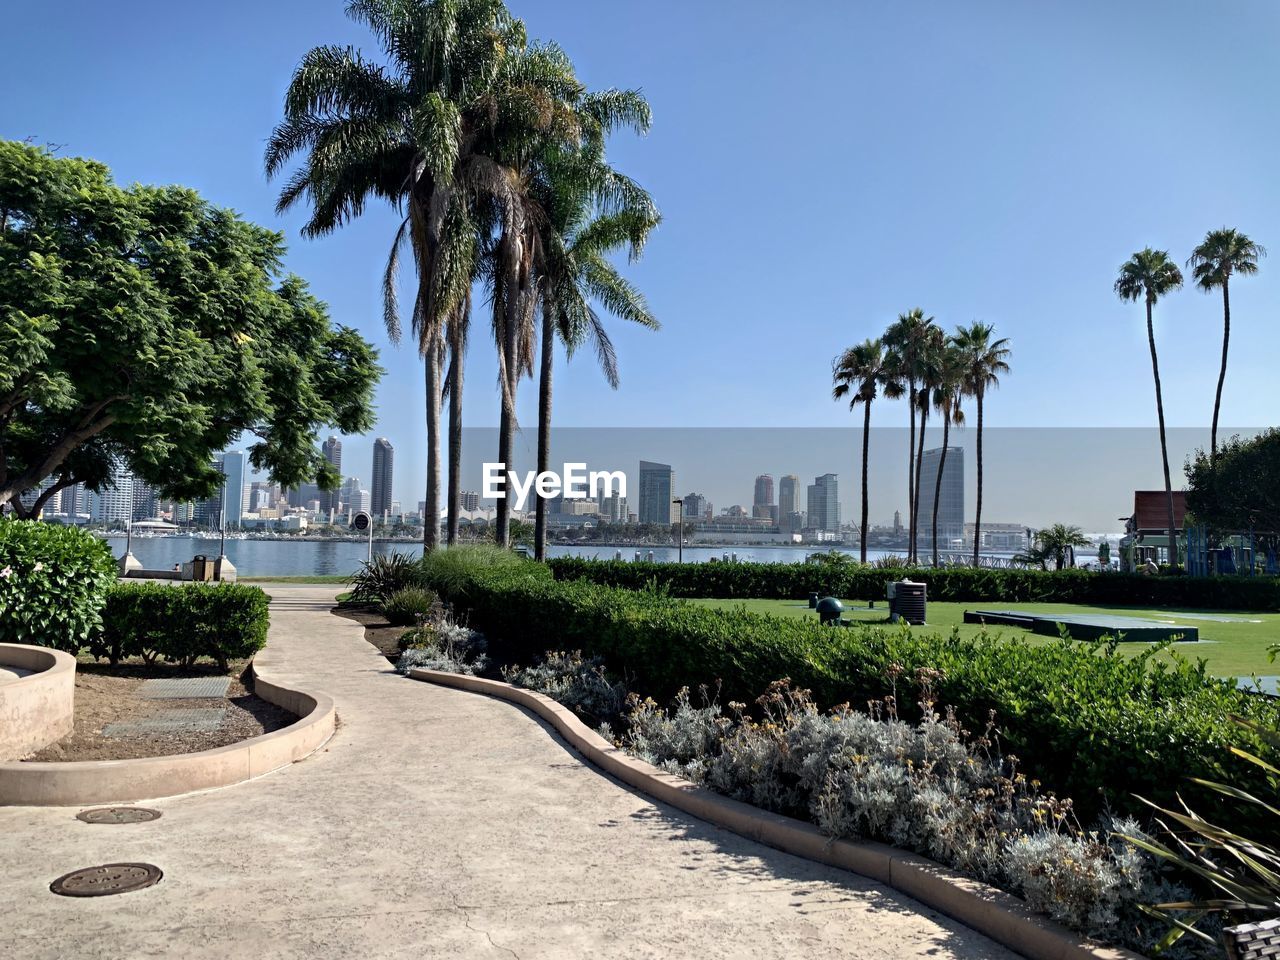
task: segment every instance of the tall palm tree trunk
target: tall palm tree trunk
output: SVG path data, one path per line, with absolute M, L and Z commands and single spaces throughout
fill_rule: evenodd
M 909 562 L 912 558 L 912 550 L 914 542 L 915 492 L 915 457 L 916 435 L 916 406 L 917 392 L 913 383 L 909 391 L 909 424 L 910 428 L 908 453 L 908 539 L 907 558 Z
M 975 393 L 977 410 L 976 457 L 977 476 L 976 493 L 976 507 L 973 552 L 973 565 L 976 569 L 979 565 L 981 537 L 981 522 L 983 495 L 983 399 L 984 391 L 980 385 Z
M 1230 327 L 1229 281 L 1228 276 L 1224 276 L 1222 286 L 1224 317 L 1224 331 L 1220 372 L 1217 384 L 1213 414 L 1211 434 L 1211 464 L 1216 461 L 1216 442 L 1222 393 L 1227 369 Z
M 915 485 L 913 504 L 912 529 L 912 540 L 910 554 L 912 561 L 918 563 L 919 559 L 918 550 L 920 498 L 922 482 L 922 471 L 928 409 L 923 407 L 920 411 L 920 423 L 914 475 Z
M 503 284 L 505 299 L 501 349 L 504 359 L 500 375 L 502 379 L 499 454 L 498 458 L 504 470 L 513 470 L 512 458 L 516 420 L 515 400 L 520 368 L 518 323 L 521 312 L 521 249 L 518 239 L 509 235 L 501 242 L 505 245 L 506 276 Z M 509 490 L 508 496 L 499 498 L 497 503 L 495 539 L 500 547 L 509 547 L 511 514 Z
M 1148 298 L 1147 305 L 1147 325 L 1155 388 L 1164 479 L 1167 501 L 1169 557 L 1171 569 L 1178 570 L 1178 558 L 1174 506 L 1170 471 L 1168 457 L 1165 421 L 1163 407 L 1161 381 L 1159 371 L 1152 316 L 1152 304 Z
M 944 411 L 944 430 L 942 448 L 935 485 L 932 509 L 932 524 L 931 528 L 932 540 L 932 564 L 935 569 L 939 566 L 938 527 L 938 519 L 940 495 L 943 475 L 949 443 L 949 437 L 950 415 L 949 411 Z
M 458 308 L 459 313 L 450 329 L 450 363 L 448 371 L 449 409 L 448 421 L 448 505 L 447 544 L 451 546 L 458 541 L 462 497 L 461 480 L 462 432 L 462 413 L 465 349 L 465 334 L 467 319 L 464 314 L 469 310 L 469 294 Z
M 539 393 L 539 413 L 537 459 L 537 471 L 539 475 L 547 470 L 549 465 L 549 435 L 552 411 L 552 384 L 554 349 L 554 309 L 548 298 L 544 295 Z M 543 497 L 535 496 L 535 559 L 541 561 L 545 559 L 546 545 L 547 503 Z
M 427 443 L 427 468 L 424 515 L 424 553 L 433 551 L 439 544 L 440 534 L 440 457 L 441 365 L 439 332 L 433 332 L 428 335 L 424 353 Z
M 869 507 L 868 482 L 869 437 L 871 415 L 871 400 L 867 398 L 865 402 L 862 453 L 862 472 L 860 538 L 860 563 L 867 563 L 867 538 Z

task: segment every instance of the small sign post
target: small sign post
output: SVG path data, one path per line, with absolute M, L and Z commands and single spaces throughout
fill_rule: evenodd
M 362 511 L 354 516 L 352 520 L 352 528 L 359 532 L 368 532 L 368 548 L 367 559 L 370 564 L 372 560 L 373 523 L 371 515 L 368 512 Z

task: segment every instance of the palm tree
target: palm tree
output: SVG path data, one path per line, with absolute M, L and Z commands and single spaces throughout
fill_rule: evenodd
M 973 551 L 973 566 L 978 567 L 980 551 L 984 472 L 983 449 L 984 401 L 986 390 L 999 386 L 999 376 L 1009 371 L 1008 359 L 1011 353 L 1007 338 L 992 340 L 994 326 L 975 321 L 970 326 L 958 328 L 953 340 L 963 355 L 965 389 L 975 400 L 977 416 L 976 435 L 976 506 Z
M 860 527 L 860 562 L 867 563 L 867 539 L 869 506 L 868 483 L 869 437 L 872 402 L 890 374 L 882 340 L 870 339 L 848 349 L 833 361 L 833 399 L 838 401 L 848 396 L 850 411 L 854 410 L 860 402 L 863 406 L 861 518 Z
M 1089 546 L 1090 542 L 1079 527 L 1057 523 L 1036 533 L 1035 542 L 1031 550 L 1014 558 L 1023 562 L 1037 564 L 1043 569 L 1049 560 L 1055 561 L 1055 570 L 1062 570 L 1066 565 L 1069 551 L 1079 547 Z
M 311 237 L 326 235 L 362 213 L 370 198 L 384 199 L 405 215 L 395 235 L 384 277 L 384 320 L 393 343 L 401 334 L 395 282 L 403 244 L 411 247 L 418 280 L 411 325 L 425 369 L 428 445 L 424 549 L 433 549 L 439 541 L 441 369 L 446 318 L 461 304 L 475 274 L 475 228 L 470 207 L 477 192 L 505 196 L 506 185 L 493 159 L 484 152 L 516 111 L 511 100 L 527 101 L 533 92 L 521 86 L 511 64 L 527 55 L 523 24 L 511 17 L 501 0 L 350 0 L 346 13 L 372 30 L 388 57 L 385 65 L 372 63 L 351 47 L 321 46 L 307 53 L 294 74 L 285 98 L 284 117 L 271 134 L 264 160 L 269 177 L 279 174 L 292 157 L 302 154 L 305 161 L 284 186 L 276 207 L 281 213 L 307 197 L 312 213 L 302 232 Z
M 911 560 L 919 563 L 918 542 L 920 534 L 920 520 L 921 488 L 923 481 L 923 458 L 925 446 L 927 421 L 932 407 L 932 393 L 942 383 L 946 338 L 941 329 L 932 324 L 923 330 L 918 359 L 920 386 L 917 396 L 920 424 L 914 472 L 915 480 L 910 551 Z
M 1264 248 L 1237 230 L 1224 227 L 1207 233 L 1203 242 L 1195 248 L 1186 264 L 1198 286 L 1207 293 L 1221 286 L 1224 312 L 1223 342 L 1220 371 L 1216 389 L 1211 432 L 1211 464 L 1216 458 L 1216 440 L 1221 399 L 1227 367 L 1230 327 L 1229 281 L 1232 274 L 1252 275 L 1258 271 L 1257 261 L 1266 254 Z
M 552 388 L 555 342 L 559 338 L 570 357 L 579 346 L 590 340 L 609 385 L 616 390 L 619 381 L 614 347 L 592 303 L 598 304 L 610 313 L 650 329 L 659 327 L 642 294 L 619 273 L 609 257 L 625 247 L 632 261 L 639 257 L 650 234 L 661 220 L 650 195 L 603 163 L 603 134 L 619 122 L 628 122 L 640 133 L 648 129 L 649 106 L 637 92 L 607 93 L 610 103 L 590 102 L 586 110 L 601 121 L 597 132 L 580 152 L 547 157 L 540 204 L 546 215 L 537 247 L 538 288 L 542 311 L 538 444 L 538 472 L 547 471 L 552 411 Z M 536 499 L 534 535 L 535 559 L 545 559 L 546 505 L 542 497 Z
M 1179 288 L 1183 281 L 1181 273 L 1165 251 L 1158 251 L 1148 247 L 1136 253 L 1120 267 L 1120 272 L 1113 289 L 1122 300 L 1134 302 L 1141 298 L 1145 301 L 1147 330 L 1155 387 L 1164 478 L 1167 498 L 1170 566 L 1176 571 L 1178 564 L 1175 518 L 1160 378 L 1152 315 L 1154 305 L 1160 297 Z
M 909 418 L 908 475 L 909 560 L 914 558 L 916 502 L 918 487 L 916 475 L 916 413 L 919 406 L 922 351 L 934 322 L 932 317 L 925 318 L 920 307 L 900 315 L 881 338 L 889 354 L 885 363 L 890 373 L 888 380 L 892 386 L 886 385 L 886 397 L 906 396 Z
M 962 424 L 964 420 L 961 404 L 966 388 L 964 357 L 952 341 L 947 341 L 942 349 L 932 390 L 932 404 L 941 416 L 943 424 L 943 440 L 934 490 L 931 522 L 932 566 L 939 567 L 938 520 L 942 483 L 949 444 L 949 432 L 952 424 Z

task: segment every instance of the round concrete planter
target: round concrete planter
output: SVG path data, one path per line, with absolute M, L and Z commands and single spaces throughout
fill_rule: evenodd
M 826 837 L 812 824 L 764 811 L 705 789 L 626 754 L 583 724 L 571 710 L 541 694 L 504 683 L 460 674 L 416 669 L 408 671 L 411 678 L 496 697 L 528 708 L 551 725 L 575 749 L 598 768 L 659 801 L 770 847 L 857 873 L 894 888 L 980 932 L 1031 960 L 1142 960 L 1139 954 L 1090 941 L 1031 911 L 1020 899 L 920 856 L 877 843 L 858 843 Z
M 0 665 L 31 672 L 26 676 L 0 683 L 0 761 L 12 760 L 37 750 L 71 732 L 73 725 L 73 711 L 75 658 L 68 653 L 43 647 L 13 644 L 0 644 Z
M 284 728 L 258 737 L 210 750 L 169 756 L 123 760 L 65 762 L 0 762 L 0 805 L 86 805 L 154 799 L 239 783 L 284 767 L 311 754 L 330 738 L 336 726 L 336 707 L 330 696 L 294 689 L 270 677 L 273 657 L 269 647 L 256 657 L 253 666 L 256 695 L 300 717 L 298 721 Z M 4 689 L 14 684 L 0 685 L 0 697 Z

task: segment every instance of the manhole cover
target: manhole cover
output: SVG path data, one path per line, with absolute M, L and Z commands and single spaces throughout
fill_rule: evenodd
M 139 863 L 114 863 L 80 869 L 64 875 L 51 883 L 50 888 L 53 893 L 64 896 L 81 897 L 103 896 L 124 893 L 148 887 L 158 882 L 163 876 L 162 871 L 154 865 Z
M 149 822 L 158 819 L 161 815 L 160 811 L 146 808 L 126 807 L 103 807 L 83 811 L 77 814 L 77 819 L 90 824 L 120 824 Z

